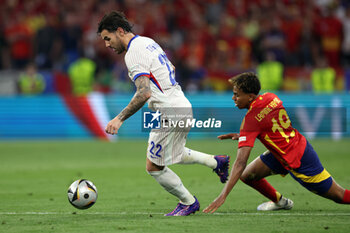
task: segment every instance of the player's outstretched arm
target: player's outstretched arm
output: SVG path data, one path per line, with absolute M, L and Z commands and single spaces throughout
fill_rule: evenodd
M 135 81 L 135 85 L 137 89 L 135 94 L 126 108 L 125 108 L 119 113 L 117 117 L 122 121 L 124 121 L 134 114 L 135 113 L 141 108 L 143 107 L 143 106 L 151 96 L 150 81 L 149 77 L 143 76 L 139 76 Z
M 135 113 L 141 108 L 143 107 L 143 106 L 151 96 L 150 81 L 148 77 L 144 76 L 140 76 L 135 80 L 135 84 L 137 89 L 135 94 L 127 106 L 113 119 L 108 123 L 105 129 L 106 133 L 112 134 L 117 134 L 117 133 L 123 122 Z
M 221 140 L 227 139 L 238 140 L 239 138 L 239 134 L 237 133 L 228 133 L 230 134 L 219 135 L 217 138 Z
M 229 179 L 222 191 L 220 195 L 207 207 L 203 210 L 203 212 L 208 213 L 213 213 L 222 205 L 223 205 L 227 197 L 241 176 L 246 166 L 252 147 L 240 147 L 237 152 L 237 156 L 232 169 L 230 175 Z

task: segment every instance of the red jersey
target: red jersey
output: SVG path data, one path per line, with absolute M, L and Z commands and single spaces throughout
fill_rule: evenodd
M 253 148 L 255 139 L 258 138 L 265 146 L 281 163 L 287 170 L 298 168 L 306 146 L 306 140 L 304 136 L 300 134 L 297 130 L 293 128 L 290 120 L 285 109 L 282 104 L 282 102 L 274 93 L 267 93 L 258 96 L 252 103 L 242 122 L 240 130 L 240 134 L 238 147 L 248 146 Z

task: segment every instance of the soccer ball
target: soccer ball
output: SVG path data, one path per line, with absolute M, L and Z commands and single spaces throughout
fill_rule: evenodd
M 87 209 L 89 208 L 96 202 L 97 198 L 97 190 L 95 186 L 91 181 L 85 179 L 81 179 L 73 182 L 68 189 L 68 199 L 71 204 L 75 207 L 79 209 Z

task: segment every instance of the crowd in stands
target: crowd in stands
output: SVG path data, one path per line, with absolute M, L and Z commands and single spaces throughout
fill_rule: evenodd
M 186 91 L 223 91 L 231 89 L 226 80 L 231 76 L 244 71 L 256 71 L 260 77 L 265 90 L 306 90 L 312 88 L 316 91 L 330 91 L 345 88 L 344 83 L 336 84 L 337 76 L 345 77 L 350 64 L 350 2 L 346 0 L 169 0 L 49 0 L 0 0 L 0 80 L 9 70 L 23 72 L 18 77 L 18 88 L 22 93 L 59 92 L 64 93 L 85 94 L 93 90 L 108 93 L 123 93 L 132 91 L 134 86 L 130 84 L 122 54 L 118 55 L 105 48 L 105 44 L 96 33 L 99 20 L 107 13 L 113 10 L 123 11 L 134 26 L 133 33 L 151 37 L 161 45 L 176 68 L 176 78 Z M 331 85 L 318 85 L 322 83 L 331 83 Z

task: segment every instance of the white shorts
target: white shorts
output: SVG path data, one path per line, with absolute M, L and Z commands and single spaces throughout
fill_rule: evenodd
M 163 128 L 159 130 L 152 130 L 149 136 L 147 152 L 147 157 L 150 161 L 159 166 L 165 166 L 178 163 L 182 161 L 182 159 L 186 142 L 187 136 L 191 128 L 192 127 L 170 127 L 168 128 Z M 188 115 L 188 118 L 192 119 L 192 109 L 188 109 L 185 111 L 190 111 L 190 115 Z

